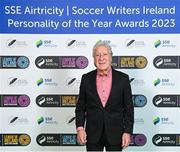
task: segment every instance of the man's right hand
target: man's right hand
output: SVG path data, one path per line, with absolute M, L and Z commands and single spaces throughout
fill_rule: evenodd
M 84 129 L 82 129 L 78 131 L 77 134 L 77 139 L 79 143 L 83 145 L 84 144 L 86 144 L 87 140 L 86 139 L 87 135 Z

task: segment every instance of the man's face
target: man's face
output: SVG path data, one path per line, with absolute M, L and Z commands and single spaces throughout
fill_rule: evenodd
M 112 57 L 108 50 L 105 46 L 101 45 L 103 46 L 98 46 L 96 49 L 94 56 L 94 62 L 96 66 L 99 71 L 106 71 L 110 69 L 112 61 Z

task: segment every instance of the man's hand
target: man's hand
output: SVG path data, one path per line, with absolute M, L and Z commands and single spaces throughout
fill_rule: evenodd
M 80 130 L 77 132 L 77 139 L 80 144 L 85 144 L 87 142 L 86 137 L 87 137 L 86 133 L 84 129 Z
M 123 133 L 122 138 L 122 148 L 124 149 L 128 147 L 131 141 L 131 135 L 127 133 Z

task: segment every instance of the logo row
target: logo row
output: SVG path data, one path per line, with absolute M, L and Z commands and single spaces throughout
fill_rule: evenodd
M 41 39 L 36 41 L 35 40 L 34 46 L 39 49 L 42 48 L 54 48 L 54 49 L 59 47 L 59 42 L 51 40 L 52 39 Z M 69 49 L 78 48 L 86 48 L 88 44 L 84 41 L 75 39 L 68 39 L 64 42 L 65 43 L 60 45 L 64 47 L 65 48 Z M 125 39 L 127 40 L 124 40 L 124 44 L 121 44 L 126 48 L 142 48 L 146 46 L 147 44 L 146 45 L 145 41 L 141 40 L 129 39 Z M 156 48 L 176 48 L 177 44 L 171 40 L 165 39 L 162 40 L 158 39 L 159 40 L 155 40 L 153 46 Z M 6 43 L 6 47 L 9 48 L 24 48 L 28 47 L 28 46 L 27 42 L 23 40 L 13 39 L 8 39 Z M 99 40 L 96 42 L 100 41 L 104 41 L 103 42 L 107 43 L 113 47 L 117 47 L 117 45 L 112 43 L 112 41 L 110 40 Z
M 77 141 L 77 135 L 75 134 L 41 134 L 37 136 L 36 141 L 40 146 L 81 146 Z M 0 146 L 26 146 L 30 144 L 31 140 L 30 136 L 27 134 L 0 134 Z M 157 134 L 153 136 L 152 141 L 155 146 L 180 146 L 180 134 Z M 147 143 L 147 139 L 145 135 L 143 134 L 133 134 L 131 137 L 131 141 L 130 146 L 143 146 Z
M 36 58 L 35 63 L 36 66 L 41 69 L 83 69 L 87 67 L 89 63 L 88 59 L 84 56 L 40 56 Z M 146 67 L 148 62 L 145 56 L 113 56 L 112 65 L 114 68 L 119 69 L 142 69 Z M 28 67 L 30 63 L 29 59 L 25 56 L 0 56 L 0 68 L 7 69 L 24 69 Z M 156 68 L 161 69 L 179 69 L 180 67 L 180 56 L 158 56 L 154 58 L 153 63 Z
M 67 95 L 56 95 L 52 94 L 54 95 L 39 95 L 36 99 L 36 104 L 40 107 L 75 107 L 78 100 L 78 95 L 71 95 L 73 94 Z M 25 95 L 0 95 L 0 107 L 26 107 L 30 104 L 30 100 L 29 96 Z M 153 104 L 157 107 L 180 107 L 180 95 L 156 95 L 153 99 Z M 147 103 L 147 98 L 143 95 L 137 94 L 139 95 L 133 95 L 133 102 L 135 107 L 144 107 Z

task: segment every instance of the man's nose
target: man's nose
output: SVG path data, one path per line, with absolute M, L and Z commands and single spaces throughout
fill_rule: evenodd
M 101 53 L 99 57 L 100 59 L 100 60 L 104 59 L 104 55 L 102 54 Z

